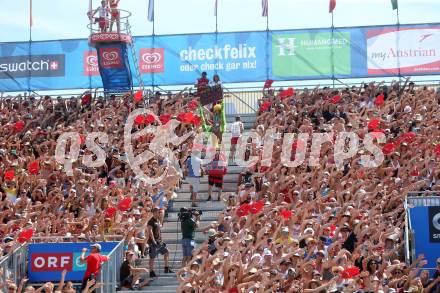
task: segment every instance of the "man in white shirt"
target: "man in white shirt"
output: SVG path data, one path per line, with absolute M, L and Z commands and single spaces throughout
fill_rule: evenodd
M 191 195 L 192 207 L 197 207 L 196 201 L 197 199 L 197 193 L 199 192 L 200 180 L 203 176 L 202 161 L 197 155 L 189 155 L 185 162 L 185 174 L 186 176 L 185 181 L 190 184 L 190 191 Z
M 231 142 L 230 162 L 234 162 L 234 158 L 236 150 L 236 146 L 238 142 L 238 140 L 241 136 L 244 130 L 244 126 L 242 122 L 240 120 L 240 116 L 236 116 L 235 121 L 230 126 L 230 131 L 232 135 Z
M 108 24 L 108 18 L 110 11 L 110 10 L 107 6 L 107 2 L 103 0 L 102 2 L 101 0 L 101 6 L 96 9 L 93 14 L 92 17 L 93 17 L 97 12 L 99 17 L 97 20 L 99 23 L 99 25 L 101 32 L 106 32 Z

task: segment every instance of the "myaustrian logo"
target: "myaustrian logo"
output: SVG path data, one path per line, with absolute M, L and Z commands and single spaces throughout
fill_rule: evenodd
M 162 48 L 144 48 L 140 50 L 140 69 L 141 73 L 155 73 L 164 72 L 164 49 Z
M 420 48 L 416 49 L 406 49 L 408 50 L 402 49 L 398 50 L 394 48 L 389 48 L 388 50 L 379 52 L 372 52 L 371 54 L 371 58 L 373 59 L 377 59 L 384 60 L 394 58 L 403 58 L 424 57 L 433 57 L 437 56 L 437 54 L 436 49 L 432 48 L 428 49 L 424 49 Z
M 65 54 L 52 54 L 50 55 L 14 56 L 4 57 L 0 57 L 0 79 L 7 79 L 13 77 L 15 78 L 32 76 L 33 77 L 57 77 L 65 75 Z
M 99 50 L 100 54 L 100 61 L 103 68 L 114 68 L 121 67 L 122 63 L 121 59 L 120 50 L 117 48 L 104 48 Z

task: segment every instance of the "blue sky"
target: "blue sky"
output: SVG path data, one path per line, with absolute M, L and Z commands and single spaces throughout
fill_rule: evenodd
M 33 40 L 77 38 L 84 38 L 88 36 L 86 13 L 88 9 L 88 0 L 33 0 L 34 15 Z M 156 17 L 155 28 L 156 34 L 176 34 L 215 31 L 215 17 L 213 16 L 214 0 L 155 0 L 155 11 Z M 270 29 L 285 29 L 300 28 L 329 27 L 331 23 L 331 16 L 328 12 L 328 0 L 269 0 L 269 23 Z M 391 8 L 391 0 L 337 0 L 337 6 L 334 15 L 335 26 L 359 26 L 381 24 L 394 24 L 396 20 L 395 13 Z M 219 0 L 218 15 L 219 31 L 262 30 L 266 29 L 266 19 L 261 16 L 261 0 Z M 0 42 L 15 41 L 26 41 L 29 37 L 29 0 L 0 0 L 0 6 L 3 12 L 0 21 Z M 411 23 L 440 22 L 440 0 L 399 0 L 400 14 L 401 23 Z M 152 33 L 152 24 L 147 21 L 148 0 L 121 0 L 120 7 L 132 12 L 131 21 L 134 35 L 148 35 Z M 93 0 L 93 7 L 99 6 L 99 0 Z

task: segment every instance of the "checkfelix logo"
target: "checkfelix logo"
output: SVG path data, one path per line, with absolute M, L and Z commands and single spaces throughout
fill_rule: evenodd
M 53 54 L 51 55 L 13 56 L 5 57 L 0 57 L 0 79 L 16 78 L 32 76 L 33 77 L 59 77 L 65 75 L 65 54 Z
M 157 73 L 164 72 L 164 49 L 162 48 L 145 48 L 140 50 L 140 69 L 141 73 Z

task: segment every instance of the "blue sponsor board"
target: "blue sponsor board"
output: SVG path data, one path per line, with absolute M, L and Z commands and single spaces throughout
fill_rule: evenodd
M 91 243 L 41 243 L 39 244 L 29 244 L 28 257 L 28 277 L 31 282 L 59 281 L 61 277 L 61 273 L 64 269 L 67 270 L 66 281 L 77 281 L 82 280 L 86 269 L 86 264 L 81 264 L 80 261 L 81 252 L 83 248 L 88 248 L 90 253 L 90 247 Z M 101 242 L 102 251 L 101 254 L 106 255 L 110 253 L 118 244 L 118 242 Z
M 144 85 L 167 85 L 192 84 L 205 70 L 211 78 L 216 72 L 225 83 L 264 81 L 268 79 L 279 80 L 291 80 L 372 77 L 379 76 L 440 74 L 440 24 L 416 24 L 418 25 L 384 26 L 314 29 L 249 32 L 219 33 L 135 37 L 134 42 L 141 75 Z M 47 41 L 28 43 L 0 43 L 0 91 L 44 90 L 103 87 L 99 73 L 96 50 L 89 47 L 87 39 L 73 40 Z M 130 55 L 130 67 L 133 73 L 133 61 Z M 134 86 L 138 85 L 135 79 Z
M 440 256 L 440 207 L 426 207 L 420 206 L 418 207 L 410 208 L 408 214 L 409 216 L 410 226 L 413 232 L 415 255 L 416 259 L 419 255 L 423 254 L 428 263 L 424 268 L 430 268 L 431 277 L 434 272 L 436 267 L 436 261 Z

